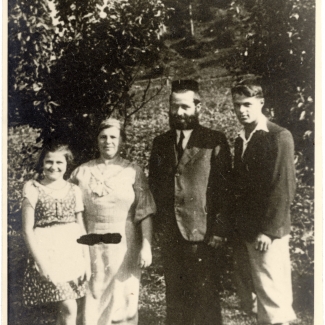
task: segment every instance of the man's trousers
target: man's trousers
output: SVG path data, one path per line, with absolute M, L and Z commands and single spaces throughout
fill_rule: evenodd
M 167 318 L 166 325 L 222 325 L 219 295 L 218 253 L 218 249 L 213 248 L 202 242 L 196 244 L 185 240 L 182 238 L 170 241 L 162 247 L 163 261 L 166 285 Z
M 255 242 L 250 243 L 237 238 L 234 244 L 234 272 L 238 294 L 241 300 L 243 309 L 247 312 L 251 312 L 253 307 L 252 292 L 255 292 L 257 300 L 257 315 L 259 324 L 270 324 L 285 323 L 295 319 L 295 314 L 292 308 L 292 296 L 291 269 L 289 251 L 289 235 L 282 238 L 274 240 L 266 252 L 261 252 L 255 249 Z

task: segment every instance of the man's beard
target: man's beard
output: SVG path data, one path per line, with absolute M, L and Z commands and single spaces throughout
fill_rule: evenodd
M 188 116 L 189 115 L 180 116 L 169 113 L 169 122 L 170 126 L 172 129 L 183 130 L 190 130 L 195 128 L 199 123 L 198 114 L 196 113 L 192 115 Z

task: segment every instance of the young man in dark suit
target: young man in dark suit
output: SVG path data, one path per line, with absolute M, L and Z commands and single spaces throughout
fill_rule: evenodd
M 237 288 L 243 307 L 247 312 L 251 312 L 254 304 L 254 291 L 257 304 L 257 316 L 259 324 L 286 324 L 296 318 L 292 306 L 291 270 L 289 252 L 290 214 L 290 206 L 294 198 L 295 188 L 294 145 L 291 133 L 287 130 L 269 121 L 262 113 L 264 98 L 262 87 L 256 80 L 246 80 L 232 87 L 232 96 L 236 115 L 243 128 L 235 142 L 234 181 L 234 193 L 236 197 L 235 222 L 237 234 L 237 239 L 234 251 Z
M 166 325 L 218 325 L 222 324 L 218 288 L 218 265 L 220 258 L 218 247 L 223 242 L 227 231 L 226 210 L 228 191 L 228 182 L 231 166 L 230 150 L 224 134 L 204 127 L 199 124 L 199 115 L 201 108 L 201 103 L 198 91 L 198 83 L 192 80 L 181 80 L 172 82 L 172 89 L 169 114 L 170 122 L 170 130 L 154 139 L 149 168 L 149 182 L 157 207 L 157 212 L 154 222 L 155 232 L 160 234 L 160 239 L 166 285 L 167 317 Z

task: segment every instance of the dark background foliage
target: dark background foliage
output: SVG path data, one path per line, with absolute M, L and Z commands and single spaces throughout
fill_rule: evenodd
M 263 80 L 268 93 L 268 105 L 271 109 L 276 121 L 290 130 L 293 134 L 295 141 L 297 156 L 297 167 L 300 177 L 304 183 L 313 184 L 314 170 L 314 136 L 315 64 L 315 2 L 311 0 L 274 0 L 250 1 L 236 0 L 231 3 L 230 11 L 233 15 L 236 37 L 236 50 L 233 57 L 229 61 L 228 66 L 233 72 L 236 68 L 241 72 L 251 73 L 261 76 Z

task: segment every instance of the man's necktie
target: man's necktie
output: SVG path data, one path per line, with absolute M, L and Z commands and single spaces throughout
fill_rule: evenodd
M 179 162 L 181 158 L 184 151 L 183 146 L 183 141 L 185 137 L 183 132 L 181 130 L 180 136 L 179 143 L 178 141 L 177 148 L 177 156 Z

